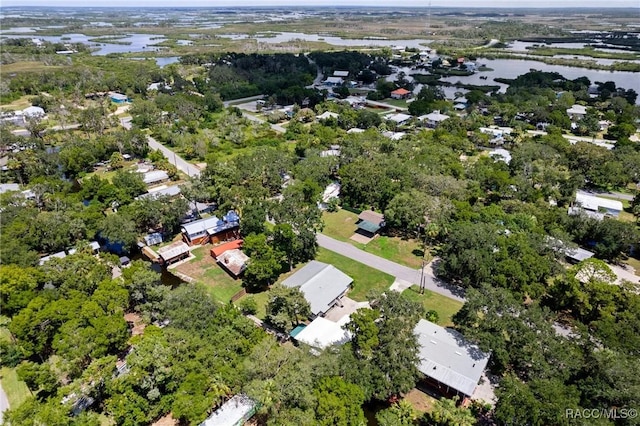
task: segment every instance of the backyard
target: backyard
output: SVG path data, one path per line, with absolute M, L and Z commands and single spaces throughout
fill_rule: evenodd
M 194 249 L 191 253 L 194 257 L 194 259 L 176 266 L 174 270 L 191 278 L 198 282 L 203 283 L 207 291 L 215 300 L 225 304 L 229 302 L 232 296 L 242 289 L 242 281 L 231 278 L 216 262 L 209 254 L 209 251 L 212 246 L 208 245 Z
M 393 237 L 382 235 L 378 236 L 366 245 L 357 242 L 350 239 L 357 228 L 355 225 L 358 219 L 357 214 L 344 209 L 340 209 L 336 212 L 323 212 L 324 229 L 322 233 L 338 240 L 347 242 L 358 248 L 378 256 L 412 268 L 420 268 L 422 264 L 422 250 L 421 243 L 413 239 L 404 239 L 397 237 Z M 428 252 L 426 261 L 431 260 Z

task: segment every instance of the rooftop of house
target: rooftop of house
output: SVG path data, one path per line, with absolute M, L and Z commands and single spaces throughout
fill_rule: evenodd
M 426 120 L 424 119 L 434 122 L 440 122 L 450 118 L 448 115 L 442 114 L 438 111 L 434 111 L 434 112 L 424 115 L 420 116 L 419 119 L 422 120 Z
M 408 90 L 403 88 L 399 88 L 391 92 L 391 94 L 399 95 L 403 96 L 411 93 L 412 92 Z
M 353 281 L 353 279 L 332 265 L 320 262 L 314 260 L 310 262 L 295 273 L 283 281 L 282 284 L 287 287 L 298 287 L 302 292 L 309 303 L 313 314 L 318 315 L 324 313 L 332 306 L 333 302 L 345 292 Z
M 160 197 L 165 196 L 173 197 L 178 195 L 182 192 L 178 185 L 173 186 L 168 186 L 158 187 L 153 189 L 146 193 L 135 198 L 138 199 L 142 199 L 146 198 L 155 199 Z
M 336 113 L 328 111 L 326 111 L 321 114 L 316 116 L 316 119 L 321 120 L 323 120 L 331 118 L 338 118 L 340 115 Z
M 216 259 L 218 263 L 230 272 L 237 277 L 243 272 L 250 258 L 239 249 L 231 249 L 225 251 L 219 255 Z
M 597 211 L 601 208 L 610 210 L 621 211 L 623 210 L 623 203 L 617 200 L 612 200 L 595 196 L 584 192 L 578 191 L 576 194 L 576 203 L 579 203 L 583 208 L 588 210 Z
M 167 172 L 163 170 L 152 170 L 154 171 L 149 171 L 145 173 L 144 172 L 143 180 L 145 184 L 150 184 L 156 182 L 164 181 L 169 179 L 169 176 Z
M 241 424 L 246 420 L 252 416 L 256 409 L 256 403 L 246 395 L 242 394 L 239 394 L 234 396 L 211 414 L 200 426 L 235 426 Z
M 171 260 L 184 254 L 189 252 L 189 246 L 182 241 L 178 241 L 168 245 L 157 250 L 158 255 L 165 261 Z
M 243 239 L 239 239 L 225 243 L 224 243 L 214 247 L 210 250 L 210 254 L 215 258 L 221 255 L 225 252 L 229 250 L 240 249 L 243 244 Z
M 341 345 L 351 340 L 351 333 L 341 327 L 350 320 L 349 316 L 346 316 L 338 322 L 331 321 L 322 317 L 317 317 L 293 338 L 297 341 L 321 350 L 333 345 Z
M 476 345 L 472 344 L 456 331 L 439 326 L 422 318 L 413 330 L 418 337 L 420 362 L 418 368 L 425 375 L 438 381 L 463 394 L 468 396 L 472 395 L 488 362 L 490 355 L 480 350 Z
M 582 115 L 586 114 L 586 107 L 582 105 L 577 104 L 573 104 L 572 107 L 566 110 L 568 114 L 575 114 Z
M 376 224 L 380 224 L 385 221 L 384 220 L 384 216 L 382 213 L 378 213 L 371 210 L 364 210 L 366 211 L 362 211 L 358 216 L 358 219 Z
M 405 122 L 412 118 L 412 116 L 407 114 L 402 113 L 398 113 L 396 114 L 392 114 L 385 117 L 388 120 L 390 120 L 400 124 L 401 123 Z
M 336 70 L 333 72 L 333 76 L 336 77 L 348 77 L 349 73 L 349 71 L 343 70 Z

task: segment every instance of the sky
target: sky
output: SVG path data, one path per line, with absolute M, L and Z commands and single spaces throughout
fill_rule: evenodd
M 293 5 L 300 6 L 379 6 L 390 7 L 394 6 L 411 7 L 425 7 L 429 4 L 428 0 L 379 1 L 373 0 L 308 0 L 304 1 L 296 0 L 185 0 L 179 1 L 171 0 L 44 0 L 2 0 L 1 5 L 6 6 L 66 6 L 119 7 L 186 7 L 273 6 Z M 504 7 L 508 8 L 521 7 L 533 8 L 560 7 L 617 7 L 640 8 L 640 0 L 564 0 L 560 1 L 556 0 L 430 0 L 433 7 Z

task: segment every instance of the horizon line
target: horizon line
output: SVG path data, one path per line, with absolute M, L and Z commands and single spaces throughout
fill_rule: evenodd
M 640 5 L 636 6 L 427 6 L 416 5 L 414 6 L 392 6 L 354 5 L 333 5 L 315 4 L 301 5 L 279 4 L 268 5 L 206 6 L 173 6 L 167 5 L 145 6 L 83 6 L 61 5 L 20 5 L 17 4 L 4 6 L 0 9 L 17 8 L 58 8 L 81 9 L 249 9 L 265 9 L 285 7 L 292 8 L 345 8 L 406 9 L 451 9 L 484 10 L 488 9 L 495 10 L 511 10 L 518 9 L 522 10 L 569 9 L 593 9 L 597 10 L 616 9 L 640 9 Z

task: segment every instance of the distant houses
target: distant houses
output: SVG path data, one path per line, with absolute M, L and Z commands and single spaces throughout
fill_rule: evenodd
M 286 279 L 281 283 L 286 287 L 294 288 L 299 288 L 310 305 L 312 316 L 315 317 L 323 316 L 333 307 L 341 304 L 342 297 L 346 294 L 352 283 L 353 279 L 332 265 L 313 260 Z

